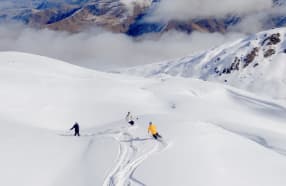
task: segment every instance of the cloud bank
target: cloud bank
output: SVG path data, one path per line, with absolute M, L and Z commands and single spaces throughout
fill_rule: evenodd
M 151 35 L 144 39 L 136 40 L 123 34 L 116 34 L 104 31 L 88 31 L 76 34 L 71 34 L 64 32 L 59 32 L 48 30 L 39 30 L 28 28 L 22 25 L 16 24 L 2 25 L 0 27 L 0 51 L 5 51 L 9 50 L 27 52 L 42 55 L 59 59 L 78 65 L 101 70 L 110 70 L 116 68 L 147 64 L 180 57 L 191 54 L 195 52 L 210 48 L 223 43 L 234 40 L 244 35 L 233 33 L 224 35 L 217 33 L 210 34 L 206 33 L 199 33 L 195 32 L 190 35 L 177 32 L 167 32 L 159 37 Z
M 91 30 L 80 33 L 74 34 L 63 32 L 58 32 L 45 29 L 41 30 L 34 29 L 18 24 L 0 24 L 0 51 L 14 50 L 42 55 L 59 59 L 74 64 L 100 70 L 112 70 L 110 69 L 146 64 L 177 58 L 195 53 L 242 37 L 246 34 L 253 33 L 264 30 L 263 25 L 268 20 L 270 15 L 285 15 L 286 7 L 278 7 L 272 8 L 272 0 L 242 0 L 240 1 L 226 0 L 215 1 L 211 0 L 162 0 L 159 7 L 155 12 L 153 18 L 160 19 L 184 19 L 204 17 L 220 17 L 230 13 L 239 14 L 244 14 L 240 23 L 230 28 L 228 34 L 210 33 L 203 33 L 193 32 L 190 36 L 184 33 L 173 31 L 162 34 L 163 35 L 150 34 L 139 40 L 127 36 L 123 34 L 116 34 L 101 30 Z M 146 5 L 152 1 L 149 0 L 120 0 L 124 3 L 132 8 L 135 2 L 139 1 L 142 5 Z M 10 4 L 0 3 L 0 7 L 9 6 Z
M 221 0 L 217 1 L 211 0 L 162 0 L 158 8 L 154 13 L 154 15 L 149 19 L 156 20 L 169 20 L 173 19 L 180 20 L 187 20 L 193 18 L 197 18 L 216 17 L 220 18 L 228 14 L 240 15 L 264 10 L 264 9 L 271 8 L 272 4 L 272 0 Z
M 0 9 L 2 9 L 11 8 L 13 5 L 13 3 L 8 1 L 1 1 L 0 4 Z
M 273 22 L 272 18 L 278 17 L 282 18 L 285 17 L 286 7 L 286 6 L 281 6 L 277 7 L 273 7 L 263 11 L 254 13 L 251 13 L 246 16 L 242 17 L 241 21 L 236 25 L 233 26 L 229 28 L 229 31 L 242 33 L 246 34 L 250 34 L 260 32 L 260 31 L 268 29 L 272 27 L 276 27 L 274 23 Z M 269 27 L 265 27 L 266 24 Z

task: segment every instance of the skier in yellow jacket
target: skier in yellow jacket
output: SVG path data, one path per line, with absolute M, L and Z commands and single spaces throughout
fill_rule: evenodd
M 161 138 L 162 136 L 158 133 L 155 125 L 151 122 L 149 122 L 148 133 L 150 132 L 155 139 Z

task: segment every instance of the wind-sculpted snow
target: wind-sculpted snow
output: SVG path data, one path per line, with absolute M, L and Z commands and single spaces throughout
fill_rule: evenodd
M 0 53 L 0 126 L 1 130 L 0 141 L 0 164 L 1 184 L 7 186 L 92 186 L 96 185 L 115 186 L 162 185 L 166 186 L 181 185 L 220 186 L 286 186 L 286 158 L 285 154 L 286 144 L 286 104 L 282 101 L 269 99 L 228 86 L 196 79 L 167 76 L 151 79 L 137 77 L 120 74 L 111 74 L 93 71 L 44 57 L 14 52 Z M 150 120 L 156 125 L 159 133 L 164 137 L 159 141 L 155 140 L 147 131 Z M 80 137 L 75 137 L 69 129 L 77 121 L 80 126 Z M 124 119 L 129 110 L 135 118 L 135 126 L 130 126 Z

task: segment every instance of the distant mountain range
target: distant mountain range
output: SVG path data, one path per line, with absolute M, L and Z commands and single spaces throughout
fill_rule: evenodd
M 40 28 L 47 28 L 57 30 L 72 32 L 79 32 L 88 28 L 103 28 L 118 33 L 125 33 L 131 36 L 140 36 L 147 33 L 159 33 L 171 30 L 176 30 L 190 33 L 195 30 L 203 32 L 226 32 L 230 26 L 238 24 L 243 18 L 234 15 L 230 15 L 220 19 L 213 18 L 203 19 L 193 19 L 185 21 L 172 20 L 166 21 L 155 21 L 151 22 L 146 20 L 160 4 L 160 0 L 139 0 L 141 1 L 132 0 L 132 10 L 121 0 L 28 0 L 11 0 L 13 1 L 3 0 L 0 4 L 0 21 L 8 21 L 12 20 L 21 22 L 33 27 Z M 265 21 L 263 29 L 268 29 L 274 27 L 280 27 L 286 25 L 286 12 L 285 15 L 271 15 Z M 284 6 L 286 0 L 273 0 L 273 6 Z

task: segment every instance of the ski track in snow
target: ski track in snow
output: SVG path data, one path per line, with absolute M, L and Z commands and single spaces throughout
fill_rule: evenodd
M 152 154 L 160 151 L 160 145 L 165 146 L 161 142 L 155 143 L 151 141 L 145 144 L 143 142 L 147 140 L 154 140 L 151 138 L 142 138 L 135 137 L 128 131 L 133 128 L 127 128 L 127 130 L 123 130 L 120 132 L 112 136 L 119 142 L 120 147 L 119 149 L 119 153 L 116 165 L 110 173 L 106 178 L 103 185 L 106 186 L 113 186 L 138 185 L 145 186 L 145 184 L 138 180 L 133 176 L 138 166 Z M 139 144 L 135 144 L 135 142 L 138 143 Z
M 156 141 L 151 137 L 142 138 L 133 136 L 130 131 L 131 130 L 136 129 L 136 127 L 121 127 L 113 129 L 106 129 L 102 131 L 94 133 L 87 133 L 80 136 L 92 137 L 89 142 L 92 143 L 94 137 L 102 136 L 114 138 L 119 144 L 119 153 L 116 161 L 116 165 L 112 169 L 105 179 L 103 185 L 104 186 L 127 186 L 136 185 L 145 186 L 145 184 L 139 180 L 138 180 L 133 176 L 138 166 L 151 155 L 156 152 L 160 152 L 166 148 L 168 144 L 162 140 Z M 59 134 L 65 136 L 71 136 L 71 134 Z

